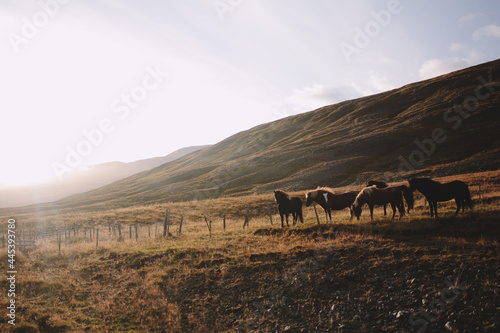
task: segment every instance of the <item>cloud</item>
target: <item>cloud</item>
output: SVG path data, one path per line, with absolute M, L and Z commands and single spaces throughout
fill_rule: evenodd
M 471 61 L 469 59 L 461 58 L 451 58 L 449 59 L 435 59 L 429 60 L 424 63 L 419 70 L 419 77 L 422 79 L 427 79 L 452 72 L 461 69 L 468 67 L 472 65 Z
M 473 40 L 477 41 L 485 37 L 500 38 L 500 26 L 494 25 L 496 24 L 490 24 L 492 25 L 488 25 L 476 30 L 473 35 Z
M 474 20 L 480 15 L 477 13 L 470 13 L 464 16 L 459 19 L 459 23 L 469 22 Z
M 325 106 L 356 98 L 370 94 L 370 92 L 364 91 L 355 84 L 353 83 L 340 86 L 317 84 L 310 86 L 294 89 L 291 95 L 288 96 L 283 99 L 279 106 L 273 108 L 273 113 L 275 118 L 281 118 L 295 114 L 313 110 Z
M 451 51 L 455 52 L 459 52 L 467 49 L 467 46 L 463 44 L 457 43 L 452 43 L 449 48 Z
M 373 73 L 371 73 L 369 78 L 369 82 L 371 86 L 378 90 L 380 92 L 391 90 L 396 88 L 396 87 L 387 77 L 383 76 L 379 76 Z

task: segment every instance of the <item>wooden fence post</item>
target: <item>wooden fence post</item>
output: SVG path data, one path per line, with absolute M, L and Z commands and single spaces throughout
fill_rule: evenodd
M 118 240 L 121 241 L 122 241 L 122 236 L 121 227 L 121 223 L 119 220 L 118 225 L 118 232 L 119 236 Z
M 319 218 L 316 207 L 316 203 L 314 202 L 313 206 L 314 208 L 315 214 L 317 221 L 318 225 L 318 229 L 321 235 L 323 235 L 322 233 L 321 226 Z
M 245 219 L 243 227 L 243 230 L 245 227 L 249 227 L 249 208 L 247 208 Z
M 268 203 L 267 208 L 268 206 L 268 212 L 270 220 L 271 225 L 273 225 L 272 215 L 271 208 L 271 207 Z
M 97 228 L 96 233 L 96 249 L 98 248 L 99 238 L 99 228 Z
M 130 223 L 129 228 L 129 239 L 132 239 L 132 226 Z
M 223 229 L 225 232 L 226 228 L 226 216 L 224 213 L 223 218 Z
M 136 223 L 135 226 L 135 239 L 137 243 L 138 240 L 138 223 Z
M 211 220 L 210 223 L 205 215 L 204 216 L 204 217 L 207 227 L 209 231 L 210 239 L 212 234 L 211 231 Z
M 61 235 L 60 231 L 57 231 L 58 237 L 58 242 L 59 256 L 61 253 Z
M 177 234 L 177 236 L 183 235 L 182 234 L 182 229 L 183 221 L 184 217 L 182 215 L 181 217 L 181 222 L 180 220 L 179 230 Z
M 165 215 L 164 223 L 163 236 L 165 237 L 167 234 L 169 221 L 170 215 L 170 211 L 168 210 L 166 210 Z

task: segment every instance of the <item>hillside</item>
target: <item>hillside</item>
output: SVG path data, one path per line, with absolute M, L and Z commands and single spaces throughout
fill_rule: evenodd
M 255 127 L 232 136 L 217 144 L 184 157 L 95 190 L 58 201 L 55 206 L 62 209 L 79 206 L 83 209 L 90 210 L 160 202 L 181 201 L 268 192 L 276 188 L 299 190 L 325 185 L 334 187 L 363 182 L 372 177 L 392 181 L 402 180 L 407 174 L 418 173 L 436 176 L 497 169 L 500 161 L 498 130 L 500 102 L 500 60 L 490 62 L 379 94 L 343 102 Z M 419 146 L 415 140 L 419 140 L 425 146 Z
M 92 166 L 87 170 L 79 171 L 66 177 L 61 181 L 55 179 L 49 182 L 29 186 L 14 188 L 5 187 L 0 189 L 0 207 L 11 207 L 28 205 L 54 201 L 72 195 L 89 191 L 101 187 L 143 171 L 151 169 L 184 156 L 209 146 L 195 146 L 183 148 L 165 156 L 140 160 L 128 163 L 120 162 L 112 162 L 99 164 Z

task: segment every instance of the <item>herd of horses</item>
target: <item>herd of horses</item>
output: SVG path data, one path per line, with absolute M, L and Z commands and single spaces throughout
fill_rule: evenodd
M 405 201 L 407 209 L 408 214 L 414 206 L 414 198 L 413 194 L 415 190 L 419 191 L 426 199 L 429 204 L 431 217 L 438 217 L 437 208 L 437 203 L 455 199 L 457 207 L 455 215 L 466 207 L 473 208 L 470 192 L 466 183 L 458 180 L 447 183 L 440 183 L 429 178 L 412 178 L 407 181 L 409 185 L 391 186 L 383 182 L 375 181 L 369 181 L 366 187 L 359 191 L 352 191 L 336 194 L 327 188 L 320 188 L 305 193 L 306 208 L 314 202 L 321 206 L 325 212 L 325 220 L 332 222 L 331 211 L 350 208 L 351 220 L 355 217 L 359 220 L 362 212 L 362 207 L 367 204 L 370 211 L 371 220 L 373 221 L 373 212 L 374 206 L 379 205 L 384 207 L 384 215 L 386 215 L 386 206 L 390 204 L 393 211 L 392 220 L 398 210 L 400 220 L 405 214 Z M 275 190 L 274 194 L 280 215 L 283 228 L 285 220 L 288 225 L 288 216 L 292 215 L 294 225 L 298 220 L 304 222 L 302 210 L 303 202 L 300 197 L 292 197 L 280 190 Z

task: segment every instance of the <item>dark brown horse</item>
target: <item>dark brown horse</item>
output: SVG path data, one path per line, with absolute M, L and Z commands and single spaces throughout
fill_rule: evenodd
M 437 202 L 443 202 L 455 199 L 457 207 L 455 214 L 456 216 L 459 212 L 461 208 L 464 213 L 464 207 L 467 206 L 472 210 L 473 205 L 469 189 L 466 183 L 457 180 L 448 183 L 442 184 L 429 178 L 413 178 L 409 180 L 410 189 L 413 191 L 417 190 L 423 194 L 429 203 L 431 217 L 438 217 L 437 210 Z
M 371 186 L 365 188 L 360 191 L 351 207 L 351 220 L 355 215 L 358 221 L 362 211 L 362 207 L 365 203 L 369 205 L 371 219 L 373 222 L 373 210 L 375 205 L 382 205 L 391 204 L 393 212 L 392 220 L 394 218 L 396 213 L 396 209 L 399 210 L 400 220 L 405 213 L 402 190 L 397 187 L 390 186 L 386 188 L 380 189 L 375 186 Z
M 284 227 L 284 216 L 286 220 L 287 226 L 289 226 L 288 219 L 288 215 L 292 213 L 293 221 L 293 225 L 295 225 L 298 218 L 302 223 L 304 222 L 303 218 L 302 207 L 302 200 L 298 197 L 291 197 L 284 192 L 279 190 L 275 190 L 274 193 L 275 199 L 278 205 L 278 209 L 280 214 L 282 227 Z
M 341 194 L 335 194 L 329 190 L 324 188 L 318 188 L 317 190 L 306 192 L 306 207 L 309 207 L 313 201 L 319 204 L 325 211 L 325 223 L 328 223 L 328 216 L 332 223 L 331 210 L 339 210 L 350 207 L 350 206 L 354 201 L 358 193 L 357 191 L 346 192 Z

